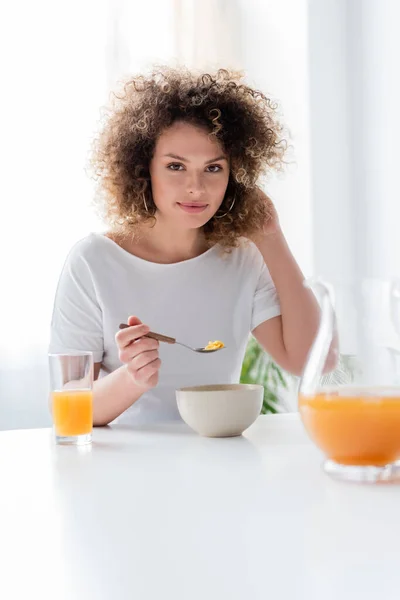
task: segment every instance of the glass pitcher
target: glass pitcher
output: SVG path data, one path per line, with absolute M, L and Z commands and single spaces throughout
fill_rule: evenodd
M 400 434 L 400 281 L 385 281 L 366 279 L 360 281 L 328 284 L 320 280 L 310 281 L 306 283 L 315 293 L 320 304 L 321 316 L 319 328 L 309 354 L 299 386 L 299 410 L 303 424 L 309 435 L 325 456 L 324 468 L 327 473 L 341 479 L 362 482 L 400 481 Z M 329 361 L 332 369 L 332 355 L 337 357 L 335 369 L 329 373 Z

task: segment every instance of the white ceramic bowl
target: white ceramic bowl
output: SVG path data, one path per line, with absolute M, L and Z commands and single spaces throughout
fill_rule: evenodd
M 231 437 L 241 435 L 256 419 L 260 414 L 262 406 L 264 389 L 261 385 L 239 384 L 229 384 L 225 385 L 213 385 L 189 387 L 182 388 L 176 391 L 177 404 L 182 419 L 194 430 L 202 436 L 211 437 Z

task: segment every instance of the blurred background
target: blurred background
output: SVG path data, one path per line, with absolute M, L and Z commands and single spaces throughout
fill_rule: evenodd
M 291 135 L 292 154 L 286 173 L 267 181 L 267 190 L 276 204 L 286 237 L 305 275 L 331 279 L 355 276 L 399 277 L 400 265 L 400 199 L 398 177 L 400 121 L 400 71 L 398 67 L 400 6 L 397 0 L 145 0 L 72 0 L 55 3 L 49 0 L 21 0 L 0 5 L 0 47 L 2 82 L 0 119 L 1 179 L 0 259 L 2 288 L 0 300 L 0 429 L 45 426 L 50 424 L 47 406 L 47 348 L 52 305 L 59 274 L 70 247 L 81 237 L 104 228 L 92 210 L 93 184 L 85 172 L 90 146 L 104 104 L 119 78 L 150 68 L 153 63 L 183 64 L 198 68 L 234 67 L 245 70 L 248 83 L 276 100 Z

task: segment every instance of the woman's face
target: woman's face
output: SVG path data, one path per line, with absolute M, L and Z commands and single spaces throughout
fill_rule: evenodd
M 150 164 L 150 173 L 153 198 L 157 208 L 157 213 L 164 219 L 188 229 L 199 228 L 206 224 L 218 210 L 224 198 L 229 178 L 229 160 L 218 141 L 210 135 L 206 130 L 184 122 L 176 122 L 163 132 L 156 143 L 154 154 Z

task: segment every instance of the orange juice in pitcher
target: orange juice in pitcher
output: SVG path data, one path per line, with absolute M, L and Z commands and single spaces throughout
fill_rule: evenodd
M 317 391 L 315 395 L 299 396 L 299 409 L 304 426 L 312 439 L 328 458 L 342 465 L 367 466 L 383 466 L 400 460 L 400 389 L 394 390 L 363 388 L 344 386 L 340 388 Z
M 321 310 L 320 324 L 306 363 L 300 384 L 298 403 L 300 415 L 304 426 L 311 439 L 325 455 L 324 469 L 329 474 L 340 479 L 366 483 L 400 481 L 400 286 L 398 282 L 367 279 L 354 281 L 345 285 L 329 285 L 318 280 L 310 284 L 319 301 Z M 330 373 L 328 365 L 334 365 L 332 358 L 336 353 L 337 361 L 334 371 Z

